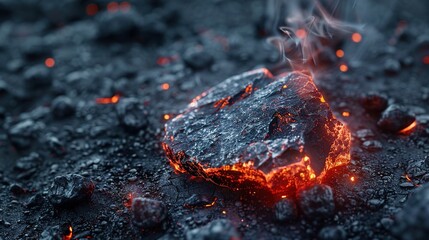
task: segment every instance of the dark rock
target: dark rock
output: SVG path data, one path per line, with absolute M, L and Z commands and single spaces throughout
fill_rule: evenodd
M 140 130 L 144 128 L 148 125 L 148 113 L 141 102 L 134 98 L 122 98 L 116 107 L 116 111 L 119 121 L 123 127 L 127 130 L 132 131 Z
M 51 226 L 46 228 L 41 234 L 39 240 L 62 240 L 63 238 L 62 230 L 61 230 L 60 226 L 56 225 L 58 226 Z
M 384 95 L 373 93 L 368 93 L 370 94 L 365 94 L 365 95 L 361 97 L 361 103 L 364 108 L 369 112 L 378 113 L 380 113 L 387 108 L 388 104 L 388 100 L 387 99 Z
M 402 211 L 399 212 L 395 217 L 395 223 L 391 230 L 401 239 L 406 240 L 424 240 L 428 238 L 429 232 L 429 221 L 426 220 L 429 215 L 429 184 L 424 184 L 415 190 L 409 197 Z
M 298 193 L 298 199 L 300 208 L 305 217 L 309 219 L 322 219 L 330 217 L 334 214 L 335 207 L 333 193 L 331 187 L 325 185 L 318 184 L 302 190 Z
M 393 219 L 389 218 L 382 218 L 380 221 L 381 224 L 385 229 L 390 230 L 392 226 L 394 223 Z
M 59 96 L 53 100 L 51 107 L 52 111 L 52 114 L 57 118 L 63 118 L 68 117 L 73 115 L 75 111 L 75 106 L 70 98 L 66 96 Z
M 329 226 L 321 229 L 318 235 L 319 239 L 322 240 L 342 240 L 346 239 L 347 235 L 346 232 L 342 226 Z
M 31 154 L 25 157 L 19 158 L 16 162 L 15 166 L 15 170 L 20 171 L 26 171 L 31 170 L 35 168 L 40 164 L 41 158 L 39 154 L 34 152 L 31 153 Z
M 27 179 L 37 172 L 37 169 L 41 162 L 41 158 L 39 154 L 34 152 L 31 153 L 31 154 L 25 157 L 19 158 L 16 162 L 14 169 L 19 173 L 17 177 L 19 179 Z
M 387 132 L 396 133 L 403 129 L 407 127 L 415 121 L 415 117 L 407 111 L 404 107 L 397 105 L 393 104 L 388 107 L 383 113 L 380 119 L 377 123 L 378 126 L 383 130 Z
M 295 186 L 299 186 L 301 179 L 296 177 L 299 171 L 308 180 L 311 176 L 304 165 L 308 164 L 315 172 L 315 176 L 324 170 L 326 162 L 342 165 L 338 161 L 348 162 L 349 156 L 349 133 L 342 123 L 336 120 L 312 81 L 307 75 L 295 72 L 274 79 L 266 69 L 260 69 L 228 79 L 197 97 L 182 114 L 167 123 L 163 146 L 169 160 L 184 172 L 203 177 L 223 186 L 235 188 L 266 188 L 265 182 L 270 181 L 271 189 L 276 195 L 282 195 L 295 190 Z M 230 165 L 243 166 L 247 171 L 227 171 Z M 271 178 L 266 179 L 266 174 L 276 172 Z M 303 161 L 303 165 L 291 164 Z M 210 167 L 210 172 L 204 169 Z M 248 179 L 246 174 L 252 175 Z
M 45 202 L 45 198 L 40 194 L 37 194 L 33 196 L 25 203 L 25 206 L 28 208 L 42 207 Z
M 69 206 L 90 198 L 93 192 L 95 187 L 94 183 L 90 180 L 80 175 L 76 174 L 69 174 L 64 176 L 57 176 L 51 186 L 49 190 L 49 199 L 52 204 L 56 206 L 63 207 L 67 207 Z
M 24 78 L 25 86 L 30 90 L 36 88 L 43 87 L 51 85 L 52 78 L 51 77 L 50 70 L 44 66 L 42 65 L 37 65 L 27 69 L 24 73 Z
M 399 73 L 401 69 L 401 66 L 398 60 L 392 59 L 387 59 L 384 64 L 384 70 L 386 74 L 391 75 L 395 75 Z
M 132 212 L 133 224 L 138 227 L 147 228 L 152 228 L 160 226 L 164 221 L 167 217 L 167 209 L 163 202 L 157 200 L 146 198 L 135 198 L 132 203 Z
M 384 204 L 384 200 L 378 199 L 369 199 L 367 203 L 368 207 L 374 210 L 380 209 L 383 205 Z
M 281 199 L 280 201 L 276 203 L 275 208 L 275 214 L 276 220 L 280 221 L 281 222 L 289 222 L 294 220 L 297 216 L 297 212 L 295 204 L 292 200 L 286 199 Z
M 119 11 L 114 13 L 106 12 L 101 13 L 97 16 L 98 30 L 98 38 L 105 40 L 125 40 L 131 37 L 136 34 L 138 27 L 138 23 L 141 17 L 134 11 L 129 11 L 125 12 Z
M 186 240 L 224 240 L 241 239 L 240 235 L 230 220 L 224 219 L 218 219 L 211 222 L 206 225 L 199 228 L 194 229 L 187 231 L 186 236 Z
M 212 56 L 205 50 L 201 47 L 193 47 L 195 48 L 191 48 L 186 51 L 183 57 L 185 64 L 189 67 L 195 70 L 207 69 L 208 68 L 212 65 L 214 60 Z
M 367 140 L 362 143 L 362 147 L 366 150 L 372 152 L 378 151 L 382 149 L 382 143 L 376 140 Z
M 46 145 L 49 151 L 56 156 L 62 156 L 66 154 L 66 150 L 64 145 L 62 141 L 60 141 L 57 137 L 50 135 L 49 135 L 45 137 L 44 142 Z
M 9 190 L 12 194 L 17 195 L 21 195 L 26 193 L 27 192 L 23 187 L 18 184 L 12 184 L 9 188 Z
M 360 141 L 365 142 L 365 141 L 373 139 L 375 136 L 375 135 L 371 129 L 361 129 L 355 132 L 357 133 L 355 135 Z
M 14 125 L 10 128 L 8 133 L 8 137 L 11 143 L 16 147 L 20 149 L 22 149 L 26 148 L 30 146 L 35 137 L 36 132 L 41 128 L 41 125 L 31 120 L 25 120 L 23 121 L 18 123 Z
M 184 206 L 188 208 L 203 207 L 207 207 L 211 206 L 215 203 L 216 199 L 216 197 L 212 197 L 205 195 L 197 194 L 193 194 L 192 196 L 185 200 L 185 202 Z

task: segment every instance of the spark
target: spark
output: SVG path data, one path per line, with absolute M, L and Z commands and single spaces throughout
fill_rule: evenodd
M 320 101 L 323 103 L 327 102 L 326 101 L 322 95 L 320 98 Z
M 347 72 L 348 70 L 348 66 L 345 64 L 341 64 L 339 68 L 341 72 Z
M 217 198 L 215 197 L 212 202 L 205 205 L 203 205 L 207 208 L 214 206 L 217 200 Z
M 164 114 L 163 118 L 165 119 L 163 120 L 169 120 L 170 119 L 170 115 L 168 114 Z
M 356 32 L 357 33 L 353 33 L 352 36 L 352 41 L 356 43 L 357 43 L 361 42 L 362 38 L 361 34 Z
M 162 90 L 166 90 L 165 91 L 169 89 L 170 87 L 171 86 L 167 83 L 163 83 L 161 86 Z
M 54 58 L 48 57 L 50 58 L 45 59 L 45 66 L 49 68 L 51 68 L 55 66 L 55 62 Z
M 350 115 L 350 113 L 345 111 L 346 112 L 342 112 L 342 116 L 345 117 L 349 117 Z
M 354 181 L 356 180 L 354 176 L 352 176 L 351 178 L 350 176 L 350 181 L 352 182 L 356 182 Z
M 339 58 L 345 57 L 344 56 L 345 54 L 343 50 L 342 49 L 338 49 L 336 52 L 336 56 Z

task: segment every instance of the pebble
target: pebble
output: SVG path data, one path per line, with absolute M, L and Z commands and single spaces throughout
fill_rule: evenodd
M 51 110 L 54 117 L 59 119 L 68 117 L 73 115 L 75 111 L 75 107 L 72 100 L 69 97 L 65 96 L 59 96 L 52 101 Z
M 363 95 L 360 100 L 361 104 L 365 109 L 366 111 L 379 114 L 380 113 L 387 108 L 388 104 L 388 100 L 387 99 L 384 95 L 376 93 L 370 93 Z
M 52 80 L 50 72 L 44 65 L 36 65 L 26 70 L 23 75 L 24 79 L 25 85 L 30 90 L 34 88 L 45 87 L 50 85 Z
M 429 221 L 427 221 L 427 216 L 429 216 L 429 184 L 425 184 L 417 188 L 412 192 L 408 198 L 402 211 L 396 214 L 392 228 L 393 233 L 398 236 L 398 238 L 405 240 L 427 240 L 429 233 Z
M 122 98 L 116 107 L 116 111 L 118 119 L 121 124 L 125 129 L 129 131 L 133 131 L 140 130 L 144 128 L 148 125 L 148 113 L 141 102 L 135 98 Z
M 380 119 L 377 123 L 378 127 L 387 132 L 394 133 L 396 133 L 405 128 L 415 121 L 415 119 L 414 115 L 410 114 L 403 106 L 392 104 L 384 111 Z
M 201 227 L 190 230 L 186 232 L 186 240 L 206 240 L 210 239 L 215 240 L 224 240 L 241 239 L 240 235 L 230 220 L 226 219 L 217 219 Z
M 147 228 L 152 228 L 160 226 L 164 221 L 167 217 L 167 209 L 163 202 L 154 199 L 144 198 L 134 198 L 132 204 L 132 212 L 131 210 L 133 220 L 133 224 L 138 227 Z
M 200 70 L 209 68 L 213 63 L 214 61 L 213 57 L 206 51 L 202 48 L 198 47 L 193 47 L 195 48 L 191 48 L 186 51 L 183 57 L 185 64 L 189 67 L 194 70 Z
M 50 188 L 48 197 L 50 201 L 54 206 L 63 207 L 68 207 L 91 197 L 95 187 L 94 183 L 89 179 L 77 174 L 70 174 L 62 176 L 57 176 L 54 180 Z
M 293 201 L 285 198 L 286 199 L 282 199 L 276 203 L 275 208 L 275 217 L 277 221 L 284 222 L 289 222 L 294 220 L 297 216 L 297 212 L 295 204 Z
M 321 229 L 318 235 L 319 238 L 317 239 L 324 240 L 344 240 L 348 237 L 347 236 L 346 232 L 342 226 L 329 226 Z
M 334 214 L 335 208 L 333 193 L 332 189 L 328 185 L 317 184 L 300 191 L 298 194 L 298 198 L 299 206 L 304 216 L 310 219 L 319 219 L 331 217 Z

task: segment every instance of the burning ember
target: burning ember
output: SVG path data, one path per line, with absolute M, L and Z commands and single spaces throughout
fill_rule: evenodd
M 163 146 L 170 163 L 176 171 L 202 177 L 219 185 L 236 189 L 250 189 L 261 188 L 268 189 L 276 196 L 294 196 L 296 189 L 321 180 L 329 169 L 346 164 L 350 161 L 350 133 L 344 124 L 335 119 L 327 104 L 309 76 L 296 72 L 274 78 L 267 69 L 261 69 L 230 78 L 195 98 L 184 112 L 167 123 Z

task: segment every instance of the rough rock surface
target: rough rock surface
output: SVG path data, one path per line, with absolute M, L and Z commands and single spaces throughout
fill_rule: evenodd
M 348 162 L 349 156 L 349 133 L 342 123 L 336 120 L 310 77 L 302 73 L 294 72 L 274 78 L 268 70 L 260 69 L 230 78 L 195 98 L 185 111 L 167 124 L 164 142 L 164 148 L 169 159 L 178 170 L 209 179 L 218 184 L 236 187 L 246 180 L 254 182 L 267 182 L 272 187 L 278 187 L 277 183 L 282 183 L 282 191 L 294 186 L 290 179 L 301 175 L 303 179 L 313 179 L 325 170 Z M 249 170 L 252 177 L 247 177 L 230 166 L 240 166 Z M 222 177 L 216 176 L 222 170 Z

